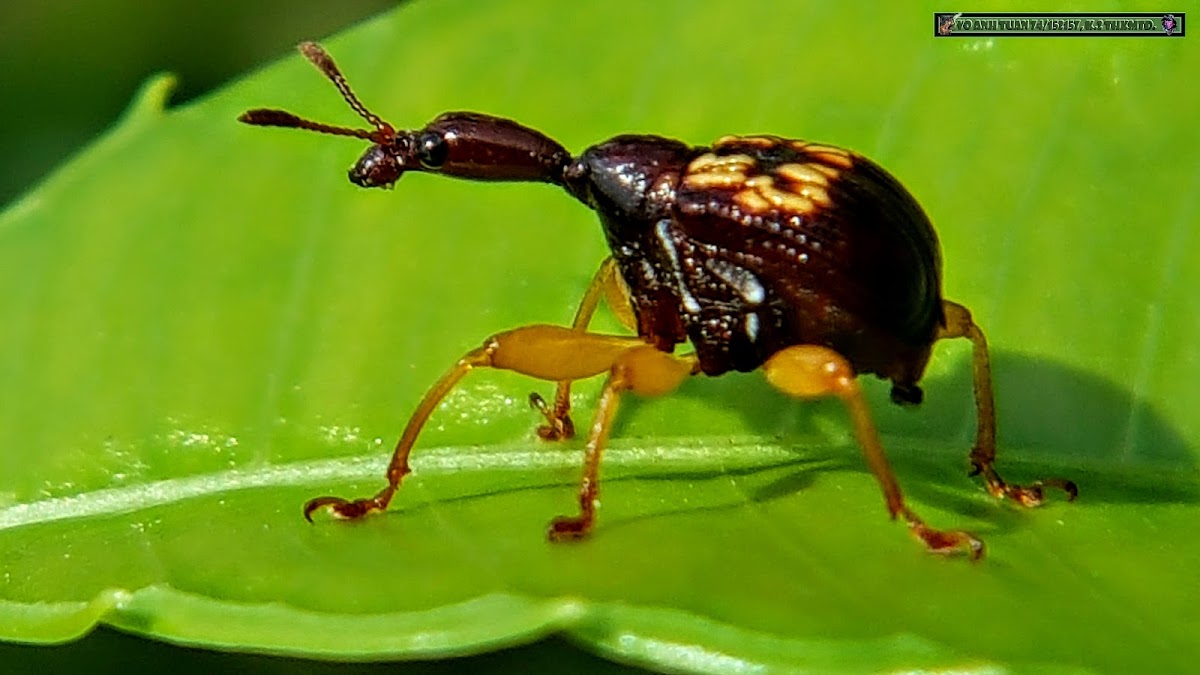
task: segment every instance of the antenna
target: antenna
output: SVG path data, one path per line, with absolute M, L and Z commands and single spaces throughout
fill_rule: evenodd
M 377 129 L 394 132 L 391 126 L 366 108 L 352 91 L 348 83 L 329 54 L 317 43 L 305 41 L 298 46 L 299 51 L 333 83 L 353 110 Z
M 373 141 L 377 143 L 386 143 L 395 137 L 395 128 L 370 111 L 356 96 L 330 55 L 316 43 L 307 41 L 298 46 L 299 51 L 333 83 L 349 106 L 359 115 L 374 127 L 374 131 L 324 124 L 303 118 L 286 111 L 275 109 L 256 109 L 248 111 L 238 117 L 239 121 L 253 125 L 304 129 L 326 134 L 353 137 Z
M 254 109 L 241 114 L 237 120 L 250 125 L 279 127 L 304 129 L 332 135 L 345 136 L 375 141 L 378 131 L 362 129 L 356 129 L 324 124 L 302 118 L 286 111 L 275 109 Z

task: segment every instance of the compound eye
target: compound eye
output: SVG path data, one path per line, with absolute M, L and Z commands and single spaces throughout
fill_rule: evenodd
M 445 162 L 448 152 L 448 145 L 443 136 L 437 133 L 430 132 L 422 135 L 417 141 L 416 156 L 421 165 L 428 169 L 437 169 Z

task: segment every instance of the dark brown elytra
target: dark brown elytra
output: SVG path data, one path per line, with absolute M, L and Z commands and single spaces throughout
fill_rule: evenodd
M 940 249 L 932 225 L 916 201 L 898 181 L 869 159 L 840 148 L 771 136 L 728 136 L 705 148 L 651 135 L 622 135 L 589 148 L 576 158 L 546 135 L 506 119 L 470 112 L 444 113 L 420 130 L 398 130 L 368 110 L 354 95 L 329 55 L 315 43 L 302 43 L 299 50 L 333 82 L 352 109 L 372 126 L 366 130 L 319 124 L 280 110 L 255 109 L 238 118 L 251 125 L 289 127 L 364 139 L 373 143 L 348 174 L 361 187 L 389 187 L 409 170 L 476 180 L 545 182 L 559 186 L 599 215 L 612 255 L 603 262 L 585 294 L 571 327 L 532 325 L 496 334 L 462 357 L 424 396 L 397 443 L 381 493 L 369 498 L 318 497 L 305 505 L 304 516 L 326 507 L 336 518 L 355 519 L 386 508 L 409 469 L 408 457 L 424 423 L 446 394 L 474 367 L 509 369 L 558 384 L 553 404 L 532 393 L 529 400 L 547 419 L 537 432 L 545 439 L 571 438 L 570 385 L 576 379 L 608 374 L 586 444 L 579 515 L 552 520 L 548 535 L 553 541 L 586 536 L 595 520 L 600 459 L 623 392 L 655 397 L 671 392 L 689 375 L 761 370 L 778 390 L 798 398 L 836 396 L 845 402 L 868 463 L 881 486 L 890 516 L 903 518 L 912 533 L 932 551 L 983 555 L 983 542 L 965 531 L 929 528 L 905 503 L 855 377 L 869 373 L 891 381 L 894 402 L 914 405 L 922 400 L 919 384 L 936 340 L 963 337 L 972 341 L 977 434 L 969 460 L 991 494 L 1029 507 L 1042 504 L 1044 487 L 1062 488 L 1072 500 L 1078 492 L 1071 481 L 1050 478 L 1023 486 L 1006 483 L 995 470 L 995 420 L 987 343 L 967 309 L 942 298 Z M 586 329 L 602 297 L 636 337 L 593 334 Z M 674 347 L 689 340 L 696 351 L 676 356 Z

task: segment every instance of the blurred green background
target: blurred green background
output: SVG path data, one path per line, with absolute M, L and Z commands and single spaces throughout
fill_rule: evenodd
M 320 38 L 400 3 L 396 0 L 341 0 L 334 2 L 271 0 L 250 3 L 221 0 L 206 2 L 119 0 L 32 2 L 17 0 L 0 3 L 0 149 L 0 207 L 7 204 L 113 123 L 139 86 L 151 73 L 168 71 L 180 77 L 172 105 L 198 97 L 228 81 L 290 51 L 298 40 Z

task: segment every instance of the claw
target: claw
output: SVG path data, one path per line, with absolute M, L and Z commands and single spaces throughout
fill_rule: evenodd
M 587 536 L 592 524 L 592 518 L 586 517 L 572 517 L 560 516 L 551 521 L 547 534 L 550 541 L 557 542 L 579 540 Z
M 1064 479 L 1055 478 L 1036 481 L 1027 487 L 1021 486 L 1001 485 L 1001 497 L 1007 496 L 1027 507 L 1036 507 L 1042 505 L 1045 500 L 1044 488 L 1049 487 L 1057 488 L 1065 492 L 1069 501 L 1074 501 L 1078 495 L 1078 488 L 1074 482 Z
M 1064 479 L 1055 478 L 1035 481 L 1027 486 L 1005 484 L 1003 481 L 988 482 L 989 492 L 999 498 L 1009 498 L 1025 507 L 1031 508 L 1040 506 L 1045 503 L 1045 488 L 1050 487 L 1062 490 L 1067 496 L 1068 501 L 1074 501 L 1078 495 L 1078 488 L 1074 482 Z
M 305 519 L 312 523 L 312 514 L 318 510 L 328 507 L 331 514 L 334 518 L 345 520 L 353 520 L 361 518 L 373 511 L 382 511 L 386 508 L 394 492 L 394 488 L 386 488 L 374 497 L 352 500 L 331 496 L 318 497 L 308 501 L 305 505 L 303 512 Z
M 1073 501 L 1077 498 L 1079 493 L 1077 485 L 1072 480 L 1057 478 L 1047 479 L 1040 483 L 1046 486 L 1057 488 L 1066 493 L 1068 501 Z
M 1039 507 L 1045 502 L 1045 488 L 1055 488 L 1063 491 L 1067 496 L 1068 501 L 1074 501 L 1078 496 L 1078 486 L 1072 481 L 1060 478 L 1037 480 L 1026 486 L 1008 484 L 1000 477 L 989 461 L 972 461 L 972 470 L 970 476 L 983 475 L 987 491 L 998 499 L 1008 498 L 1026 507 Z
M 325 496 L 312 499 L 305 504 L 303 512 L 304 518 L 311 523 L 313 522 L 312 515 L 314 512 L 328 506 L 333 507 L 334 510 L 348 502 L 344 499 L 337 497 Z
M 914 513 L 906 507 L 902 507 L 897 511 L 892 513 L 893 517 L 900 516 L 907 522 L 910 532 L 925 545 L 930 552 L 942 555 L 947 555 L 964 552 L 972 562 L 980 560 L 985 555 L 985 545 L 982 540 L 966 531 L 958 530 L 939 530 L 929 527 Z
M 327 507 L 333 517 L 347 520 L 360 518 L 374 508 L 373 500 L 366 499 L 348 500 L 338 497 L 327 496 L 313 499 L 306 503 L 304 510 L 304 518 L 313 523 L 312 514 L 316 511 Z
M 539 426 L 536 430 L 538 436 L 545 440 L 563 440 L 573 438 L 575 433 L 574 425 L 568 414 L 559 415 L 545 400 L 540 394 L 534 392 L 529 395 L 529 405 L 545 417 L 547 424 Z
M 551 415 L 548 404 L 540 394 L 536 392 L 531 392 L 528 396 L 528 400 L 530 407 L 536 410 L 545 416 L 550 417 Z
M 942 555 L 948 555 L 960 552 L 965 553 L 971 561 L 981 560 L 985 553 L 985 546 L 982 540 L 967 532 L 959 530 L 950 530 L 944 531 L 931 528 L 918 521 L 909 523 L 910 530 L 927 548 L 930 552 Z
M 1000 497 L 1008 497 L 1012 499 L 1023 506 L 1030 508 L 1041 506 L 1044 502 L 1044 495 L 1040 481 L 1038 481 L 1029 486 L 1009 485 L 1003 486 Z

